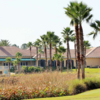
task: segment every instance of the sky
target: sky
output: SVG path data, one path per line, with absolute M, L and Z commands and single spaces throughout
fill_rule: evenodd
M 85 3 L 90 7 L 94 9 L 91 12 L 91 14 L 93 14 L 92 22 L 96 20 L 100 20 L 100 12 L 99 14 L 100 6 L 100 0 L 0 0 L 0 40 L 2 39 L 10 40 L 8 41 L 12 44 L 16 44 L 20 46 L 24 43 L 33 42 L 37 41 L 35 40 L 41 37 L 40 36 L 47 33 L 47 31 L 52 31 L 62 39 L 63 39 L 62 36 L 61 31 L 62 33 L 63 28 L 67 27 L 71 27 L 74 31 L 74 27 L 70 26 L 70 19 L 65 13 L 64 7 L 67 7 L 70 1 L 76 1 L 80 2 L 81 1 Z M 89 24 L 85 22 L 83 22 L 82 27 L 83 25 L 84 39 L 84 40 L 88 40 L 91 44 L 92 47 L 100 46 L 100 37 L 99 33 L 95 40 L 93 40 L 92 36 L 87 36 L 87 34 L 94 30 L 89 26 Z M 70 43 L 70 48 L 73 49 L 74 47 L 73 43 Z M 62 44 L 65 46 L 66 48 L 66 44 Z

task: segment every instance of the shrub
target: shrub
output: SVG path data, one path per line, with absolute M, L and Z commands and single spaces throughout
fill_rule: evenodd
M 88 90 L 99 88 L 100 88 L 100 80 L 99 79 L 91 78 L 86 78 L 85 80 L 84 78 L 84 83 L 85 83 Z
M 15 72 L 15 67 L 11 67 L 10 70 L 10 72 Z
M 80 80 L 73 80 L 75 81 L 71 81 L 71 83 L 69 87 L 70 94 L 76 94 L 81 93 L 85 91 L 86 91 L 86 85 L 84 84 L 85 83 Z

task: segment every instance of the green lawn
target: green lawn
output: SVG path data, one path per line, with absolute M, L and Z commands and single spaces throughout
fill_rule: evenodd
M 32 100 L 100 100 L 100 89 L 95 89 L 97 90 L 93 90 L 82 93 L 77 95 L 71 96 L 55 97 L 49 98 L 45 98 L 33 99 L 29 99 Z

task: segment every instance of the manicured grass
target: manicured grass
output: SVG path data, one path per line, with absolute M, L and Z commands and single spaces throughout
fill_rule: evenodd
M 100 100 L 100 89 L 95 89 L 97 90 L 93 90 L 82 93 L 77 95 L 71 96 L 55 97 L 49 98 L 44 98 L 32 99 L 29 100 Z

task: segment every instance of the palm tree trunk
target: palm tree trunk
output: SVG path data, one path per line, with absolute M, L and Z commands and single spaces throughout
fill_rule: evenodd
M 70 50 L 69 48 L 69 57 L 70 61 L 71 71 L 72 73 L 72 62 Z
M 76 73 L 77 71 L 77 65 L 76 54 L 76 43 L 74 41 L 74 45 L 75 53 L 75 59 L 76 69 Z
M 10 74 L 10 63 L 8 63 L 8 64 L 9 76 Z
M 85 68 L 86 66 L 86 47 L 83 49 L 85 49 L 84 52 L 84 58 Z
M 36 66 L 38 66 L 38 47 L 36 47 L 37 56 L 36 57 Z
M 39 54 L 39 66 L 41 66 L 41 54 Z
M 57 71 L 59 71 L 59 64 L 57 59 L 56 61 Z M 57 47 L 55 45 L 55 54 L 57 54 Z
M 69 51 L 68 53 L 69 49 L 69 45 L 68 42 L 69 40 L 67 35 L 67 72 L 69 72 Z
M 84 55 L 84 43 L 83 34 L 83 30 L 81 24 L 81 22 L 79 26 L 80 28 L 80 33 L 79 31 L 80 35 L 80 39 L 81 51 L 80 55 L 81 65 L 82 75 L 82 79 L 86 78 L 85 77 L 85 73 L 84 66 L 85 68 Z
M 62 61 L 60 61 L 60 70 L 62 73 Z
M 78 24 L 76 22 L 75 27 L 76 38 L 77 48 L 77 57 L 78 67 L 78 71 L 77 78 L 80 79 L 80 56 L 79 43 L 79 39 L 78 28 Z
M 48 71 L 47 62 L 47 54 L 46 45 L 44 46 L 45 58 L 45 63 L 46 71 Z
M 51 51 L 52 47 L 50 42 L 49 47 L 50 45 L 50 71 L 52 71 L 52 64 L 51 57 L 52 59 L 51 55 Z
M 20 72 L 20 67 L 18 62 L 18 72 Z
M 32 58 L 31 50 L 31 46 L 30 49 L 30 63 L 32 67 L 32 63 L 31 56 Z

